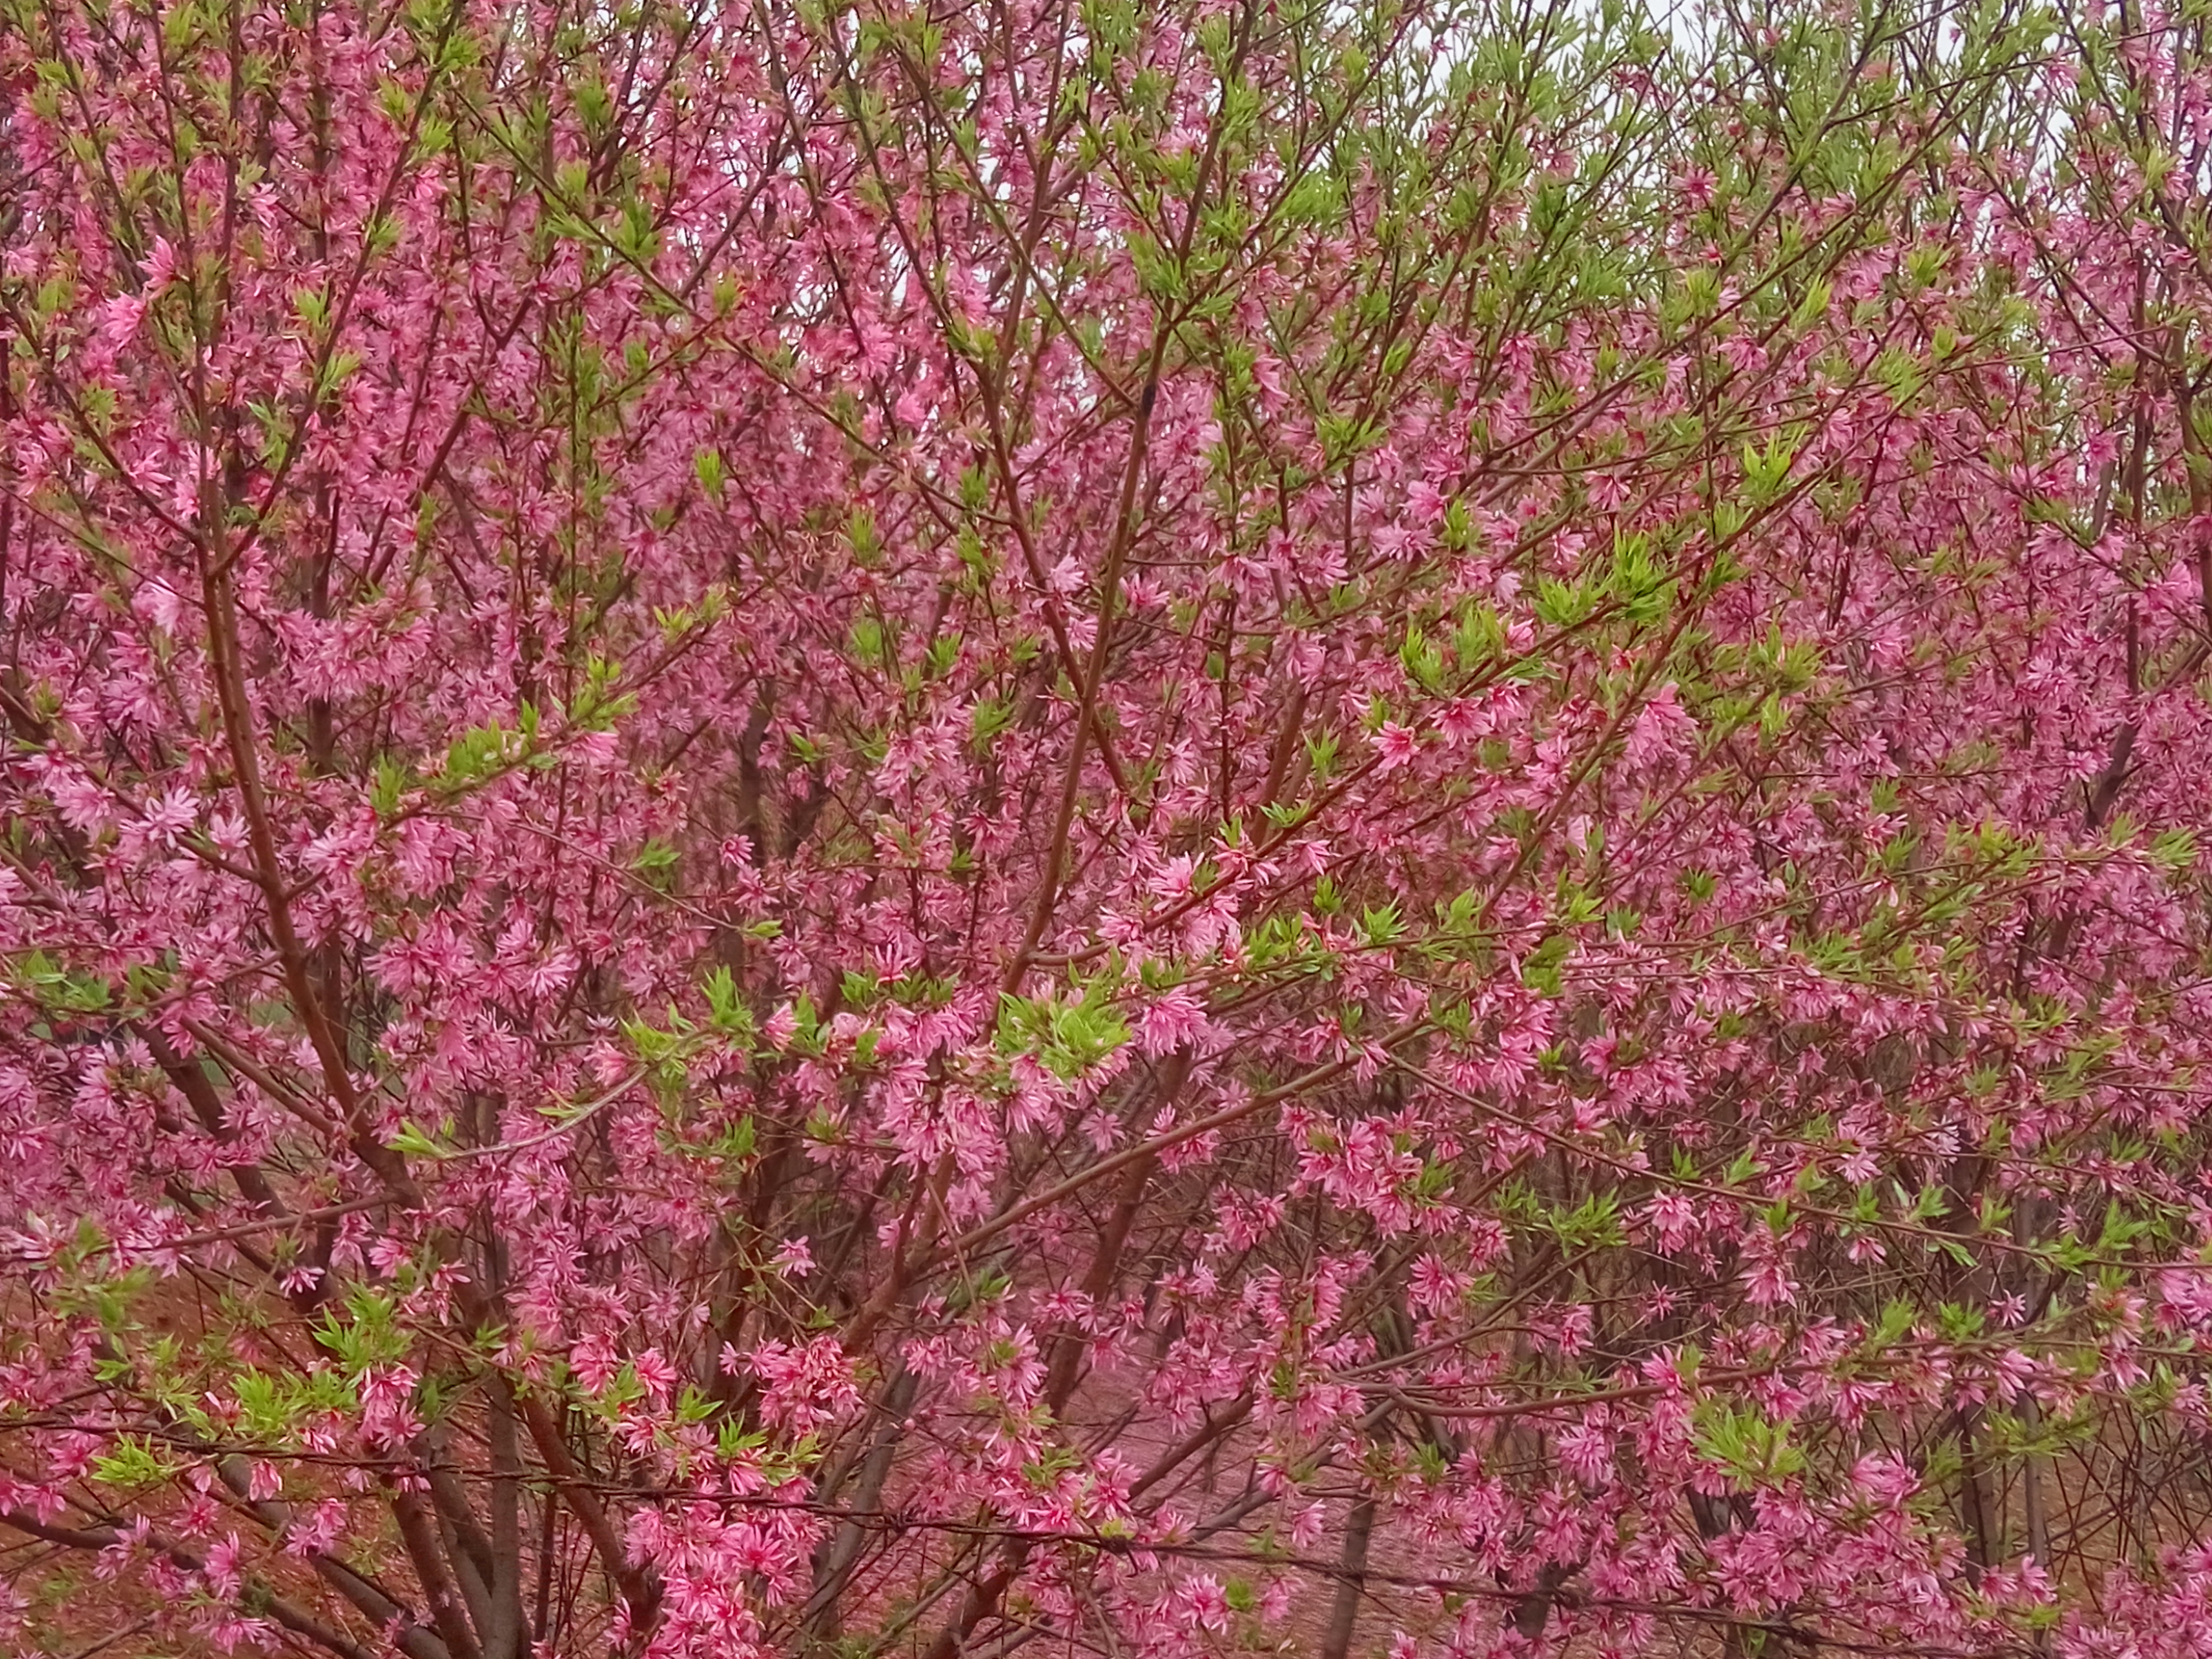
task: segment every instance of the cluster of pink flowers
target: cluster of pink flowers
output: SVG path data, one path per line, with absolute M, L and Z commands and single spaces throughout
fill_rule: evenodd
M 0 2 L 0 1633 L 25 1652 L 290 1650 L 438 1659 L 1309 1651 L 1317 1659 L 1771 1650 L 2159 1659 L 2212 1651 L 2212 1183 L 2204 776 L 2212 767 L 2212 72 L 2195 23 L 2142 3 L 2043 17 L 1806 4 L 1674 29 L 1638 13 L 1214 0 L 586 9 L 422 0 L 395 8 Z

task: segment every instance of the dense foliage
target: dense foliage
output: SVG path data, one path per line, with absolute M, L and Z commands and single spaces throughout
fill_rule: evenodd
M 2172 1656 L 2212 1653 L 2212 1213 L 2205 778 L 2212 774 L 2212 80 L 2203 8 L 1815 5 L 1672 15 L 1528 0 L 0 1 L 0 1571 L 9 1640 L 37 1654 L 965 1655 L 1877 1653 Z

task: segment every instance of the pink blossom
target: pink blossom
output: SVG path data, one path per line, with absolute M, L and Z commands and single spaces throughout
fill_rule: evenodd
M 1417 737 L 1412 730 L 1395 722 L 1385 722 L 1376 734 L 1376 744 L 1378 769 L 1384 772 L 1395 770 L 1413 760 L 1417 749 Z
M 2179 1659 L 2211 1653 L 2212 1521 L 2169 1503 L 2148 1533 L 2101 1515 L 2209 1422 L 2212 1010 L 2202 362 L 2212 281 L 2190 247 L 2212 204 L 2194 155 L 2212 140 L 2212 86 L 2190 17 L 2151 6 L 1955 45 L 1918 11 L 1891 20 L 1914 53 L 1695 0 L 1666 52 L 1631 50 L 1636 20 L 1549 34 L 1413 0 L 1379 30 L 1328 7 L 817 9 L 767 0 L 704 20 L 516 6 L 392 20 L 247 0 L 213 13 L 52 0 L 0 32 L 9 163 L 0 368 L 0 1521 L 15 1532 L 0 1626 L 26 1651 L 86 1643 L 740 1659 L 850 1647 L 1183 1659 L 1321 1640 L 1342 1595 L 1359 1655 L 1632 1654 L 1725 1644 L 1724 1614 L 1905 1652 Z M 1805 166 L 1776 122 L 1813 108 L 1834 141 Z M 2083 1455 L 2023 1458 L 2031 1428 Z

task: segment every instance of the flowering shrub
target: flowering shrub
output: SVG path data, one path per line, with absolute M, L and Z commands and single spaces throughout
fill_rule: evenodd
M 2212 375 L 2212 75 L 2194 11 L 1780 6 L 1762 20 L 1422 0 L 538 6 L 459 0 L 0 0 L 0 1522 L 10 1638 L 24 1650 L 544 1656 L 1145 1654 L 1897 1653 L 2198 1656 L 2212 1650 L 2212 1206 L 2204 1139 L 2212 466 L 2197 405 Z

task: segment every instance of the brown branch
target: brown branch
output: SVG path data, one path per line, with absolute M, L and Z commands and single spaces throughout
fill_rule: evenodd
M 1365 1575 L 1376 1506 L 1373 1493 L 1364 1491 L 1352 1505 L 1343 1540 L 1340 1567 L 1333 1601 L 1330 1620 L 1321 1650 L 1321 1659 L 1347 1659 L 1356 1626 L 1359 1603 L 1365 1592 Z
M 204 569 L 202 585 L 209 634 L 209 647 L 219 708 L 255 866 L 286 986 L 349 1135 L 349 1145 L 361 1161 L 396 1191 L 412 1198 L 414 1187 L 403 1160 L 369 1132 L 342 1046 L 315 990 L 308 954 L 297 933 L 260 775 L 258 740 L 244 678 L 235 605 L 218 532 Z M 222 518 L 210 512 L 205 520 L 220 525 Z
M 441 1546 L 434 1525 L 419 1493 L 392 1486 L 390 1502 L 404 1548 L 429 1605 L 434 1624 L 453 1659 L 483 1659 L 465 1607 Z
M 258 1580 L 247 1580 L 241 1587 L 240 1603 L 245 1611 L 264 1616 L 344 1659 L 372 1659 L 369 1651 Z M 0 1511 L 0 1523 L 33 1537 L 74 1549 L 100 1551 L 125 1540 L 116 1528 L 73 1528 L 52 1525 L 16 1511 Z M 429 1632 L 418 1626 L 406 1626 L 392 1639 L 410 1659 L 449 1659 L 445 1646 Z M 204 1571 L 204 1560 L 179 1546 L 155 1541 L 154 1547 L 186 1571 Z
M 633 1636 L 641 1636 L 651 1628 L 659 1613 L 660 1588 L 650 1572 L 628 1565 L 625 1553 L 612 1522 L 592 1484 L 582 1477 L 550 1407 L 540 1395 L 533 1393 L 514 1395 L 524 1424 L 560 1494 L 584 1527 L 604 1569 L 628 1606 Z M 495 1379 L 495 1388 L 507 1388 L 503 1379 Z

